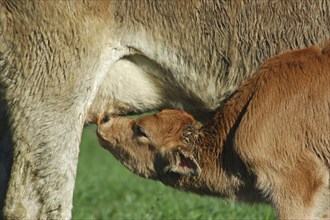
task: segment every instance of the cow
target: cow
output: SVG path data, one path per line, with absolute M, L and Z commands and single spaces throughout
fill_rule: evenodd
M 309 1 L 224 1 L 220 0 L 212 1 L 195 0 L 179 1 L 146 0 L 132 1 L 86 1 L 36 1 L 0 0 L 0 109 L 3 113 L 0 131 L 5 131 L 0 136 L 1 149 L 0 166 L 4 173 L 0 178 L 0 215 L 8 219 L 66 219 L 71 218 L 72 198 L 82 131 L 84 124 L 95 121 L 100 113 L 107 111 L 114 114 L 129 114 L 164 108 L 181 108 L 193 114 L 198 120 L 207 121 L 228 96 L 245 80 L 249 78 L 261 62 L 287 49 L 300 48 L 319 43 L 330 37 L 329 0 Z
M 132 118 L 121 116 L 112 116 L 106 113 L 99 116 L 97 133 L 102 146 L 109 151 L 125 166 L 134 173 L 145 178 L 161 181 L 167 185 L 183 191 L 188 191 L 204 195 L 214 196 L 247 202 L 264 202 L 272 204 L 276 210 L 280 219 L 315 219 L 323 217 L 330 217 L 330 54 L 330 43 L 322 50 L 316 47 L 287 52 L 274 57 L 263 63 L 255 74 L 249 79 L 228 99 L 211 120 L 201 127 L 191 115 L 181 110 L 164 110 L 156 114 Z

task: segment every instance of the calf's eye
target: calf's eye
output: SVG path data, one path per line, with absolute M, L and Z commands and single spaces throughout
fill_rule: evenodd
M 105 123 L 109 121 L 110 120 L 110 116 L 109 115 L 105 115 L 101 120 L 101 123 Z
M 143 128 L 136 124 L 134 124 L 132 128 L 133 131 L 136 136 L 143 137 L 148 137 L 144 131 Z

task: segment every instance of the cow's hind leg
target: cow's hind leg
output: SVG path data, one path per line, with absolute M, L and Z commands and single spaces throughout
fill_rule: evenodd
M 23 113 L 14 106 L 10 110 L 11 116 L 11 122 L 12 138 L 14 142 L 13 155 L 13 164 L 11 170 L 11 175 L 7 192 L 6 201 L 4 209 L 4 217 L 8 219 L 43 219 L 47 218 L 56 219 L 65 219 L 70 218 L 71 214 L 72 200 L 78 156 L 80 138 L 83 126 L 83 116 L 82 112 L 77 112 L 78 107 L 73 106 L 64 109 L 54 101 L 51 109 L 47 106 L 43 106 L 39 109 L 32 104 L 28 108 L 35 107 L 34 109 L 25 109 L 29 115 Z M 21 117 L 13 117 L 19 115 Z

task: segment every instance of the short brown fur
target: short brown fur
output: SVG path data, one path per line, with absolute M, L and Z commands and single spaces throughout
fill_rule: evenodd
M 315 47 L 283 53 L 263 63 L 253 77 L 244 83 L 217 113 L 213 119 L 201 128 L 191 116 L 181 110 L 165 110 L 159 113 L 134 119 L 116 116 L 107 121 L 99 121 L 98 134 L 101 144 L 134 173 L 144 177 L 159 180 L 165 184 L 181 190 L 250 202 L 262 201 L 271 203 L 277 211 L 280 219 L 293 219 L 329 217 L 330 197 L 330 90 L 330 43 L 322 49 Z

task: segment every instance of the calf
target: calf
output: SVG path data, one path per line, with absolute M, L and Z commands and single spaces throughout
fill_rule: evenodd
M 112 153 L 120 162 L 134 173 L 143 177 L 158 180 L 169 186 L 185 191 L 189 191 L 204 195 L 209 195 L 249 202 L 267 202 L 273 205 L 281 219 L 292 218 L 297 219 L 308 218 L 329 217 L 330 195 L 330 81 L 330 43 L 322 50 L 315 47 L 287 52 L 270 59 L 260 66 L 259 70 L 230 97 L 210 122 L 201 127 L 192 116 L 181 110 L 164 110 L 159 113 L 135 118 L 101 115 L 97 132 L 101 145 Z

